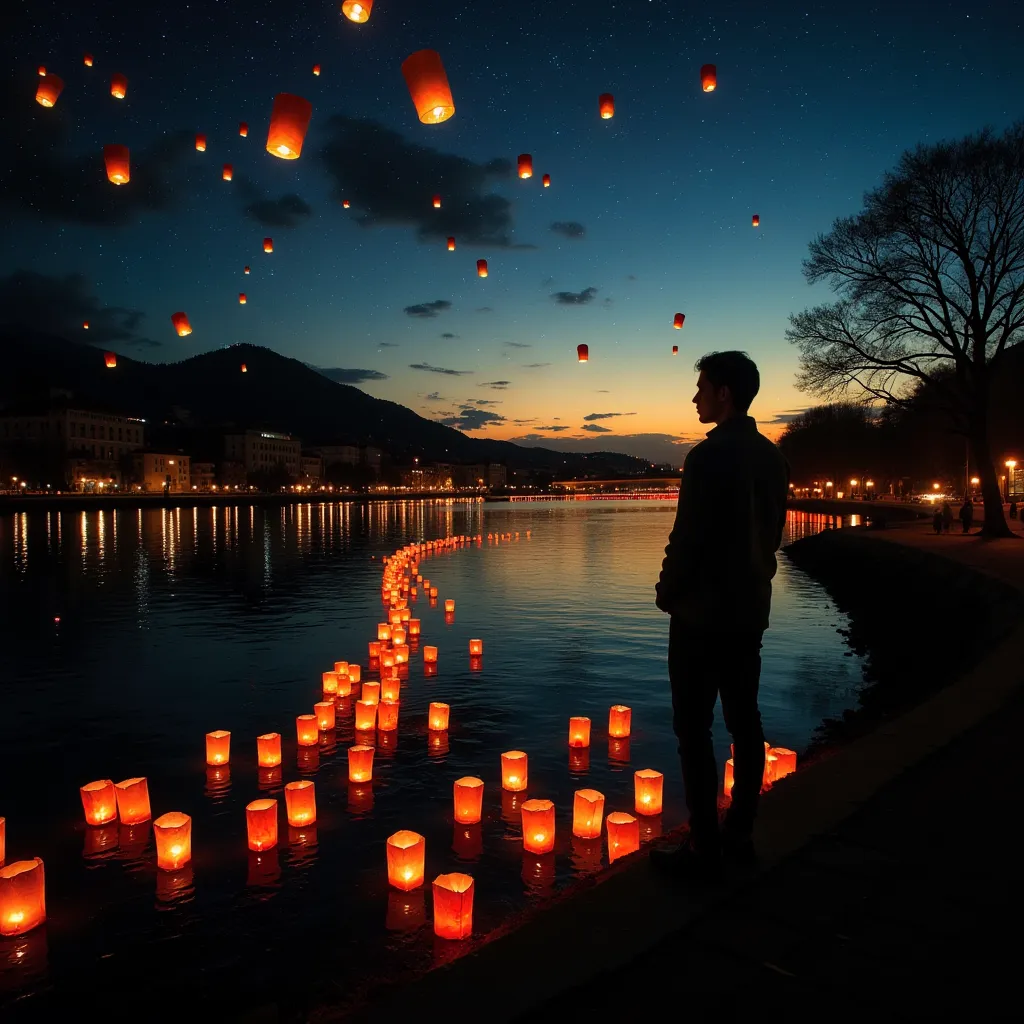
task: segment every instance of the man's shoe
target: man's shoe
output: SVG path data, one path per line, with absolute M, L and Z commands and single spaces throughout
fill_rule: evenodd
M 727 834 L 722 836 L 722 856 L 726 865 L 741 869 L 751 869 L 757 866 L 757 856 L 752 840 L 748 838 L 740 839 L 731 839 Z
M 657 870 L 683 878 L 691 878 L 703 881 L 718 881 L 722 875 L 722 857 L 719 852 L 711 853 L 698 850 L 687 839 L 676 846 L 668 846 L 652 847 L 649 853 L 650 862 Z

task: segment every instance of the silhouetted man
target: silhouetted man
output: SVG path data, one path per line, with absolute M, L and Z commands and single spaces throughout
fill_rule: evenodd
M 758 705 L 761 639 L 769 623 L 771 585 L 785 521 L 789 474 L 785 459 L 775 445 L 760 433 L 747 411 L 760 386 L 757 365 L 743 352 L 729 351 L 707 354 L 696 365 L 699 375 L 695 403 L 700 422 L 717 424 L 685 458 L 676 516 L 656 590 L 656 605 L 670 616 L 668 663 L 673 703 L 673 727 L 677 736 L 690 819 L 689 839 L 677 849 L 652 849 L 652 863 L 683 872 L 715 876 L 724 856 L 742 862 L 753 862 L 752 832 L 764 767 L 764 739 Z M 711 732 L 717 696 L 721 697 L 724 719 L 734 743 L 734 783 L 731 805 L 720 830 L 717 809 L 718 777 Z

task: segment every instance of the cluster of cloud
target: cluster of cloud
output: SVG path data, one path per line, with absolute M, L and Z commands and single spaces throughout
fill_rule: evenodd
M 243 215 L 265 227 L 287 229 L 295 228 L 312 215 L 312 207 L 295 193 L 287 193 L 276 199 L 265 197 L 248 177 L 235 175 L 235 191 L 242 203 Z
M 460 407 L 457 412 L 442 418 L 437 422 L 464 431 L 480 430 L 487 426 L 500 424 L 506 421 L 504 417 L 487 409 L 483 409 L 467 404 Z
M 339 383 L 348 384 L 356 384 L 371 381 L 380 381 L 389 379 L 389 375 L 375 370 L 351 368 L 330 368 L 308 365 L 324 376 Z
M 581 223 L 574 221 L 558 221 L 550 224 L 549 228 L 553 233 L 560 234 L 569 239 L 576 240 L 582 239 L 585 235 L 586 228 Z
M 592 413 L 585 416 L 583 418 L 585 422 L 591 422 L 599 420 L 625 416 L 632 416 L 637 414 L 634 412 L 625 413 L 621 412 L 605 412 L 603 413 Z
M 438 299 L 433 301 L 415 304 L 404 307 L 405 314 L 411 317 L 418 318 L 435 318 L 442 312 L 451 308 L 452 304 L 449 300 Z
M 490 388 L 494 390 L 506 390 L 512 382 L 507 380 L 500 380 L 496 381 L 484 382 L 479 386 Z
M 622 434 L 602 433 L 597 436 L 548 437 L 551 432 L 560 432 L 563 428 L 556 426 L 537 427 L 528 433 L 508 438 L 514 443 L 529 447 L 544 447 L 559 451 L 578 453 L 612 451 L 635 456 L 657 464 L 665 463 L 678 468 L 696 439 L 676 435 L 655 433 Z
M 409 368 L 420 371 L 452 376 L 461 376 L 471 374 L 473 371 L 458 370 L 436 366 L 424 362 L 420 363 L 409 364 Z
M 587 304 L 593 301 L 597 294 L 598 289 L 595 287 L 588 287 L 579 292 L 563 291 L 558 291 L 552 294 L 552 298 L 556 303 L 564 305 L 578 305 Z

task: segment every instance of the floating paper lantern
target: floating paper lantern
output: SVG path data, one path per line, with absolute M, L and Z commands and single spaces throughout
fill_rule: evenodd
M 773 772 L 771 781 L 775 782 L 796 771 L 797 763 L 797 753 L 789 748 L 772 747 L 769 753 L 775 757 Z
M 243 272 L 246 276 L 250 274 L 250 268 L 247 264 L 244 268 Z
M 374 0 L 344 0 L 342 7 L 342 13 L 350 20 L 356 23 L 364 23 L 369 19 Z
M 394 609 L 389 612 L 389 626 L 393 631 L 393 627 L 400 626 L 402 621 L 400 609 Z M 391 639 L 394 640 L 393 634 Z
M 631 730 L 631 708 L 621 705 L 615 705 L 610 708 L 608 730 L 609 737 L 616 738 L 624 738 L 630 736 Z
M 578 837 L 587 839 L 601 838 L 605 801 L 605 795 L 596 790 L 590 789 L 577 790 L 574 795 L 573 818 L 573 834 Z
M 316 821 L 315 785 L 312 781 L 306 779 L 287 783 L 284 787 L 287 819 L 289 826 L 298 827 L 313 825 Z
M 393 650 L 382 650 L 380 661 L 382 668 L 391 668 L 395 666 L 396 662 L 395 656 Z
M 551 181 L 550 173 L 545 173 L 542 178 L 542 184 L 544 188 L 550 187 Z
M 377 628 L 377 637 L 379 641 L 387 641 L 391 639 L 391 627 L 389 623 L 378 623 Z
M 379 703 L 380 695 L 381 683 L 376 681 L 368 681 L 362 684 L 361 701 L 374 704 Z
M 192 329 L 187 315 L 183 312 L 174 312 L 171 318 L 173 326 L 178 336 L 183 337 L 192 334 Z
M 447 247 L 448 251 L 455 251 L 456 247 L 456 243 L 454 237 L 449 236 L 447 240 Z
M 125 825 L 136 825 L 151 819 L 151 811 L 147 779 L 142 777 L 128 779 L 114 785 L 120 822 Z
M 663 789 L 664 777 L 662 773 L 649 769 L 635 771 L 634 778 L 635 809 L 638 814 L 651 816 L 661 814 L 663 806 Z
M 312 104 L 303 98 L 292 94 L 280 93 L 274 99 L 266 148 L 269 153 L 282 159 L 297 159 L 300 155 L 312 113 Z
M 112 75 L 110 90 L 111 94 L 114 98 L 121 99 L 125 98 L 127 87 L 127 79 L 124 75 L 116 73 Z
M 378 705 L 377 703 L 364 700 L 358 700 L 355 704 L 355 719 L 354 726 L 357 731 L 366 731 L 373 730 L 376 726 L 377 709 Z
M 685 319 L 685 315 L 678 311 L 674 316 L 673 323 L 673 327 L 676 329 L 682 329 L 684 325 Z
M 338 693 L 339 683 L 339 677 L 337 672 L 333 671 L 326 671 L 322 673 L 322 690 L 325 695 L 334 695 Z
M 0 869 L 0 936 L 15 936 L 27 933 L 46 921 L 45 892 L 45 877 L 43 861 L 37 857 L 30 860 L 16 861 Z
M 701 67 L 700 74 L 702 88 L 704 92 L 711 92 L 715 90 L 717 86 L 717 72 L 716 65 L 710 64 L 706 64 Z
M 246 122 L 240 122 L 239 127 L 239 137 L 247 137 L 248 133 L 248 126 Z
M 754 214 L 752 217 L 752 227 L 759 228 L 760 219 L 758 214 Z
M 435 50 L 424 49 L 411 54 L 402 64 L 402 72 L 419 119 L 422 123 L 435 124 L 445 121 L 453 115 L 455 110 L 449 83 L 439 54 Z
M 678 355 L 678 351 L 679 351 L 678 345 L 673 345 L 672 348 L 672 354 L 673 356 Z
M 321 72 L 321 68 L 320 64 L 314 64 L 312 68 L 312 72 L 314 76 L 320 76 Z
M 469 644 L 469 654 L 472 656 L 482 656 L 483 652 L 483 643 L 482 639 L 470 639 Z
M 438 650 L 436 646 L 425 645 L 423 649 L 423 661 L 427 664 L 436 664 L 438 659 Z
M 395 888 L 406 891 L 416 888 L 423 883 L 425 855 L 425 840 L 423 836 L 408 830 L 400 830 L 389 837 L 386 844 L 388 875 L 389 883 Z
M 271 849 L 278 844 L 278 803 L 276 799 L 263 798 L 250 802 L 246 807 L 247 837 L 249 850 L 260 852 Z
M 577 347 L 577 351 L 578 363 L 589 362 L 589 348 L 587 344 L 579 344 Z
M 463 777 L 454 782 L 454 816 L 456 821 L 462 824 L 475 824 L 480 822 L 482 814 L 482 801 L 484 789 L 483 781 L 475 777 Z
M 92 67 L 94 62 L 93 55 L 89 53 L 85 53 L 83 56 L 83 64 L 87 67 Z
M 246 293 L 239 293 L 238 300 L 240 304 L 247 304 L 247 298 Z
M 441 197 L 438 193 L 433 196 L 432 203 L 434 208 L 437 209 L 441 208 Z
M 399 698 L 401 684 L 398 678 L 382 679 L 380 686 L 380 699 L 384 701 L 397 701 Z M 378 709 L 378 716 L 380 713 L 380 709 Z
M 371 660 L 379 659 L 381 648 L 381 643 L 378 641 L 370 641 L 368 644 L 368 655 Z
M 434 932 L 440 938 L 452 940 L 461 940 L 469 937 L 472 932 L 472 925 L 474 882 L 471 876 L 461 873 L 440 874 L 432 883 Z
M 273 241 L 271 237 L 266 237 L 263 241 L 263 251 L 268 254 L 273 252 Z
M 731 798 L 734 784 L 734 760 L 731 758 L 725 762 L 723 782 L 723 792 L 726 797 Z
M 528 780 L 528 764 L 527 753 L 515 750 L 507 752 L 501 754 L 502 782 L 503 789 L 510 792 L 526 791 Z
M 435 702 L 431 702 L 429 706 L 428 715 L 428 729 L 434 731 L 443 731 L 448 729 L 449 723 L 450 706 L 445 703 Z
M 197 134 L 195 140 L 195 149 L 199 152 L 205 152 L 207 145 L 207 138 L 205 134 Z
M 211 765 L 229 764 L 231 731 L 218 730 L 206 734 L 206 764 Z
M 166 871 L 176 871 L 187 865 L 191 859 L 191 832 L 192 820 L 190 816 L 180 812 L 169 812 L 152 821 L 156 850 L 158 869 Z
M 106 368 L 116 368 L 117 364 L 117 358 L 115 354 L 111 352 L 106 352 L 104 358 Z
M 639 850 L 639 821 L 631 815 L 623 812 L 613 812 L 607 816 L 606 821 L 608 844 L 609 862 L 613 862 L 617 859 Z
M 318 742 L 318 728 L 316 716 L 312 714 L 298 715 L 296 719 L 297 742 L 299 746 L 315 746 Z
M 553 851 L 555 838 L 555 809 L 552 800 L 532 799 L 522 803 L 522 820 L 523 846 L 525 851 L 536 854 L 544 854 Z
M 222 168 L 222 180 L 230 182 L 233 178 L 233 166 L 229 163 L 225 163 Z
M 115 820 L 117 816 L 117 804 L 114 786 L 112 780 L 99 780 L 80 787 L 80 792 L 86 823 L 92 826 L 102 825 Z M 0 865 L 4 858 L 0 855 Z
M 436 600 L 438 596 L 438 587 L 430 587 L 430 591 L 429 595 L 432 600 Z M 484 262 L 486 272 L 486 259 Z M 486 273 L 483 275 L 486 276 Z
M 533 163 L 531 154 L 519 154 L 517 161 L 517 171 L 519 179 L 527 179 L 532 177 L 533 173 Z
M 335 729 L 336 722 L 335 705 L 332 701 L 323 701 L 314 704 L 313 708 L 317 721 L 319 731 L 324 732 L 329 732 Z
M 280 734 L 273 732 L 257 736 L 257 757 L 259 766 L 265 768 L 271 768 L 279 766 L 282 761 L 282 747 Z
M 47 108 L 52 108 L 56 103 L 58 98 L 64 87 L 64 82 L 59 76 L 49 75 L 38 82 L 35 98 L 37 103 Z
M 601 119 L 611 119 L 614 115 L 614 99 L 612 94 L 601 94 L 599 98 L 599 111 Z
M 389 732 L 397 730 L 398 726 L 399 708 L 399 700 L 381 700 L 377 707 L 377 726 L 379 731 L 384 732 Z
M 371 782 L 373 774 L 373 767 L 374 747 L 367 745 L 354 745 L 348 749 L 348 773 L 349 781 L 355 783 Z
M 351 664 L 350 662 L 348 672 L 348 681 L 351 683 L 358 683 L 361 679 L 361 666 L 358 664 Z
M 486 259 L 477 259 L 477 269 L 478 277 L 483 278 L 488 277 L 488 263 Z
M 444 611 L 447 613 L 454 613 L 455 609 L 455 601 L 452 599 L 446 599 L 444 603 Z
M 348 675 L 349 671 L 349 663 L 346 661 L 335 661 L 333 668 L 334 673 L 340 678 Z
M 108 180 L 117 185 L 122 185 L 128 183 L 130 179 L 130 155 L 128 146 L 117 144 L 104 145 L 104 161 Z
M 407 628 L 409 637 L 417 637 L 421 635 L 421 620 L 410 618 L 407 623 Z
M 569 724 L 569 746 L 573 748 L 580 748 L 589 747 L 590 743 L 591 719 L 584 717 L 570 717 Z
M 400 626 L 395 626 L 392 630 L 392 640 L 396 648 L 406 645 L 406 630 Z

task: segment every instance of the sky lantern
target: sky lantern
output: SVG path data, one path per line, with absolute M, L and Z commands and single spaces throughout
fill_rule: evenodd
M 437 209 L 441 208 L 441 197 L 439 194 L 435 194 L 432 199 L 433 207 Z
M 676 329 L 682 329 L 684 325 L 685 319 L 685 315 L 681 313 L 675 313 L 673 321 L 673 327 Z
M 601 119 L 611 119 L 614 115 L 614 98 L 612 94 L 605 93 L 600 95 L 599 100 L 599 111 Z
M 452 235 L 447 238 L 447 247 L 448 251 L 455 251 L 456 247 L 455 239 Z
M 172 314 L 171 320 L 176 332 L 180 338 L 192 334 L 192 329 L 188 318 L 185 313 L 180 311 Z
M 350 201 L 348 200 L 343 200 L 342 205 L 344 209 L 349 209 L 351 205 Z
M 240 367 L 240 372 L 243 373 L 247 373 L 247 365 L 243 362 Z
M 111 83 L 110 90 L 111 94 L 114 98 L 121 99 L 125 98 L 127 87 L 127 77 L 121 74 L 116 73 L 111 76 Z
M 0 869 L 0 936 L 20 936 L 46 921 L 45 893 L 45 877 L 43 861 L 37 857 L 30 860 L 16 861 Z
M 373 0 L 344 0 L 342 7 L 342 12 L 346 18 L 355 23 L 365 23 L 369 19 L 373 4 Z
M 302 147 L 312 114 L 312 106 L 310 102 L 301 97 L 287 93 L 279 93 L 274 100 L 266 147 L 268 152 L 281 159 L 298 159 L 301 153 Z
M 41 77 L 47 77 L 47 70 L 44 65 L 40 65 L 37 69 L 37 74 Z
M 550 173 L 545 173 L 542 178 L 542 184 L 544 188 L 550 187 L 551 181 Z
M 247 137 L 248 133 L 248 126 L 246 122 L 239 122 L 239 137 Z
M 83 329 L 88 330 L 89 328 L 89 323 L 88 321 L 84 321 L 82 327 L 83 325 Z
M 128 146 L 117 144 L 104 145 L 104 159 L 108 180 L 117 185 L 122 185 L 130 181 L 130 155 Z
M 243 293 L 239 293 L 238 300 L 239 304 L 247 304 L 247 298 L 246 293 L 242 292 Z
M 233 166 L 229 163 L 224 163 L 222 170 L 222 180 L 230 182 L 233 178 Z
M 250 274 L 250 266 L 246 265 L 243 272 L 246 276 Z
M 673 356 L 678 355 L 679 348 L 678 345 L 673 345 L 672 348 L 672 354 Z
M 312 68 L 312 72 L 314 76 L 320 76 L 321 72 L 321 64 L 314 64 Z
M 578 363 L 589 362 L 589 346 L 586 344 L 579 344 L 577 347 L 577 351 Z
M 425 49 L 411 54 L 402 64 L 402 71 L 418 116 L 421 123 L 434 124 L 442 122 L 453 116 L 455 110 L 450 87 L 440 55 L 435 50 Z
M 94 62 L 92 53 L 85 53 L 83 56 L 83 62 L 86 67 L 92 67 Z
M 195 149 L 199 152 L 205 152 L 207 145 L 207 139 L 205 134 L 197 133 L 195 141 Z
M 753 214 L 751 224 L 752 222 L 752 227 L 756 228 L 759 227 L 760 219 L 758 214 Z
M 111 352 L 106 352 L 104 358 L 106 368 L 116 368 L 117 364 L 117 358 L 115 353 Z
M 488 277 L 488 264 L 486 259 L 479 259 L 477 262 L 477 271 L 478 277 L 483 278 Z
M 269 237 L 265 237 L 263 241 L 263 251 L 268 254 L 273 252 L 273 240 Z
M 701 67 L 700 73 L 702 89 L 705 93 L 715 91 L 717 84 L 717 69 L 715 64 L 706 64 Z
M 527 179 L 532 177 L 533 173 L 533 163 L 531 154 L 520 154 L 517 159 L 517 171 L 519 179 Z
M 64 82 L 59 76 L 50 75 L 40 79 L 35 96 L 37 103 L 47 108 L 53 108 L 64 86 Z

